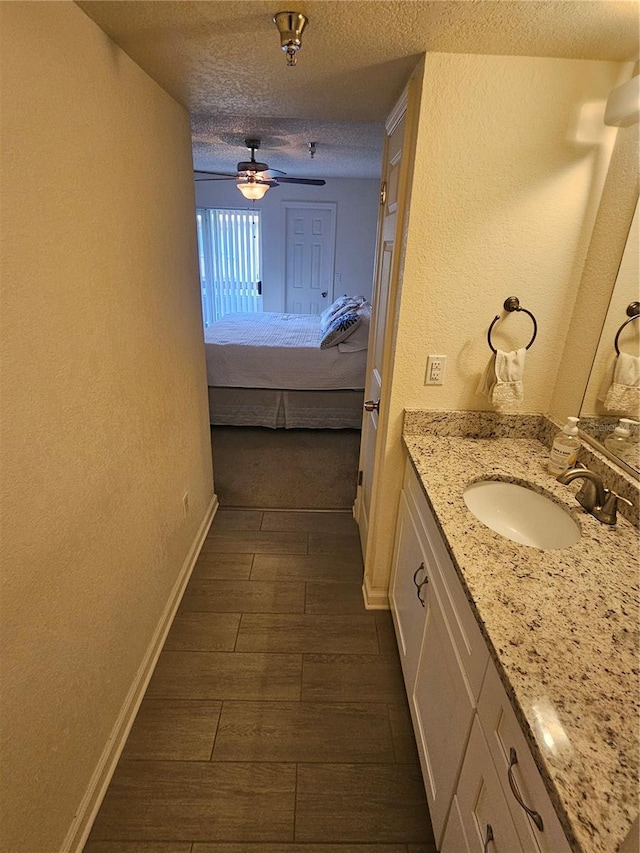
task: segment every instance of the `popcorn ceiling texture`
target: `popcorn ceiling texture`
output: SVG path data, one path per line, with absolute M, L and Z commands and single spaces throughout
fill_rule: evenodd
M 501 418 L 493 437 L 468 437 L 474 434 L 486 435 L 491 431 L 488 419 L 482 413 L 474 430 L 472 412 L 463 415 L 409 412 L 403 439 L 446 544 L 555 806 L 573 848 L 584 853 L 610 853 L 624 839 L 637 812 L 638 758 L 638 576 L 637 531 L 622 518 L 614 528 L 601 524 L 571 499 L 571 490 L 546 472 L 547 448 L 537 438 L 521 437 L 523 428 L 530 432 L 534 423 L 530 417 L 513 417 L 514 437 L 505 437 L 506 423 Z M 462 495 L 467 483 L 487 477 L 529 482 L 564 506 L 579 523 L 583 534 L 577 544 L 567 549 L 543 551 L 512 542 L 484 526 L 467 508 Z M 551 752 L 540 735 L 535 710 L 542 700 L 551 704 L 569 741 L 566 748 Z
M 234 152 L 247 134 L 262 136 L 268 151 L 278 150 L 273 165 L 289 173 L 332 177 L 373 177 L 379 175 L 379 160 L 372 174 L 371 150 L 380 148 L 380 125 L 387 116 L 422 53 L 464 53 L 629 61 L 638 53 L 638 9 L 636 3 L 622 2 L 421 2 L 361 0 L 306 0 L 301 9 L 309 18 L 296 68 L 287 69 L 273 18 L 275 5 L 257 0 L 213 2 L 165 2 L 84 0 L 78 3 L 145 71 L 188 109 L 194 119 L 196 166 L 219 170 L 240 159 Z M 320 144 L 314 162 L 306 156 L 306 143 L 314 139 Z M 354 128 L 351 134 L 344 123 L 357 123 Z

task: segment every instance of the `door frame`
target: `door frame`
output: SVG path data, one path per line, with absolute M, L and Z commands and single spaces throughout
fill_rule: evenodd
M 396 516 L 403 476 L 402 433 L 403 409 L 399 407 L 392 391 L 394 354 L 396 346 L 397 322 L 402 295 L 402 271 L 404 264 L 404 233 L 408 219 L 414 167 L 413 153 L 417 136 L 424 64 L 423 59 L 412 74 L 404 90 L 385 123 L 385 160 L 388 155 L 388 137 L 405 114 L 405 135 L 403 141 L 403 154 L 398 176 L 397 199 L 398 203 L 394 228 L 394 245 L 385 329 L 383 335 L 383 367 L 371 486 L 371 502 L 368 519 L 363 517 L 361 488 L 358 489 L 353 511 L 360 529 L 364 566 L 363 596 L 366 609 L 389 609 L 388 589 L 394 544 Z M 384 221 L 380 221 L 376 254 L 376 281 L 380 271 L 381 253 Z M 367 382 L 372 368 L 372 340 L 370 340 L 367 364 Z M 362 440 L 359 469 L 364 465 Z M 386 180 L 388 168 L 385 161 L 383 176 Z
M 286 312 L 287 293 L 286 288 L 287 240 L 286 222 L 288 209 L 316 209 L 329 210 L 331 214 L 330 242 L 332 254 L 330 268 L 331 272 L 328 287 L 327 306 L 333 302 L 335 269 L 337 222 L 337 202 L 301 201 L 281 200 L 282 265 L 283 281 L 281 303 L 281 312 Z

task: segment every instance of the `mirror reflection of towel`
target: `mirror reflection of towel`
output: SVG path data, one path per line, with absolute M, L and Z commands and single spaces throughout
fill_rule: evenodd
M 496 409 L 505 409 L 513 407 L 522 402 L 524 398 L 523 377 L 526 348 L 521 348 L 516 351 L 506 352 L 499 350 L 492 356 L 480 380 L 476 393 L 485 396 Z
M 640 358 L 627 353 L 621 352 L 617 357 L 615 361 L 612 374 L 608 371 L 598 396 L 607 411 L 619 413 L 636 420 L 640 417 Z

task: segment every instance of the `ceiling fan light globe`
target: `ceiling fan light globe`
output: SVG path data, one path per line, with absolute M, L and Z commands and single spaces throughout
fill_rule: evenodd
M 246 182 L 238 182 L 236 186 L 246 199 L 251 200 L 259 200 L 263 198 L 266 193 L 270 188 L 270 184 L 258 182 L 254 179 Z

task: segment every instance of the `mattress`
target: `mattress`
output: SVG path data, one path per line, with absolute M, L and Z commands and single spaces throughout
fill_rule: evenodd
M 364 389 L 367 351 L 341 352 L 337 346 L 320 349 L 321 334 L 319 315 L 265 313 L 228 314 L 205 330 L 205 343 L 208 386 L 262 389 L 307 390 Z

